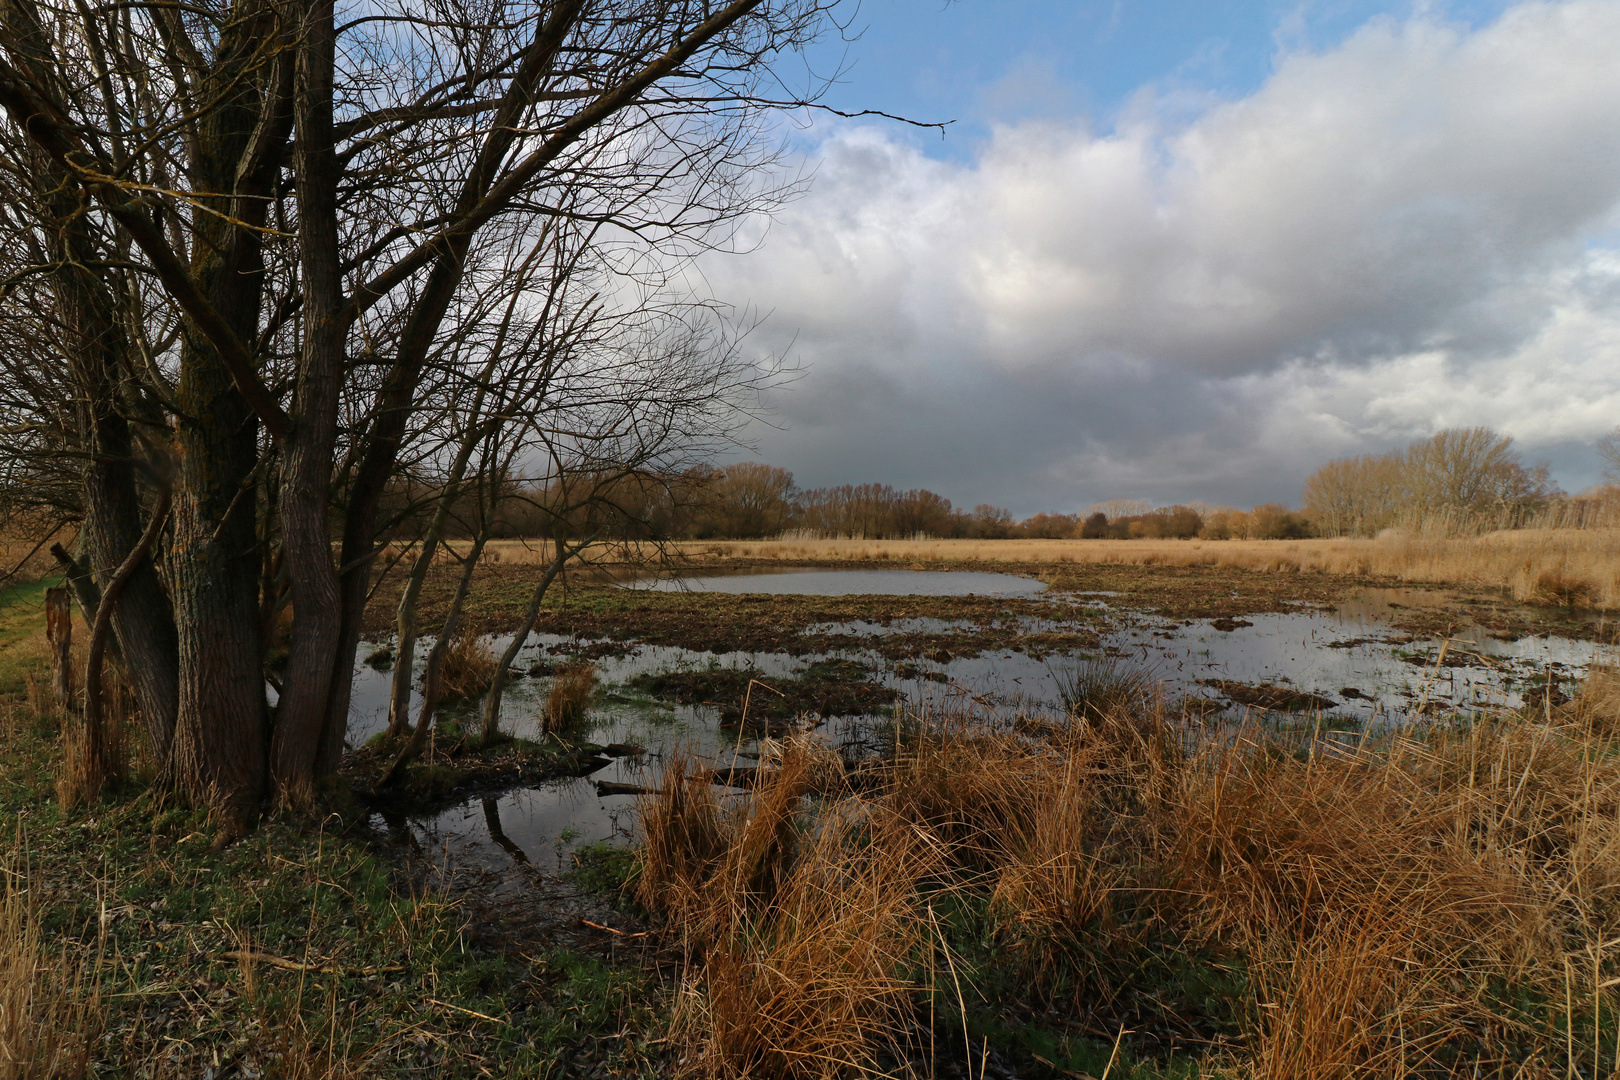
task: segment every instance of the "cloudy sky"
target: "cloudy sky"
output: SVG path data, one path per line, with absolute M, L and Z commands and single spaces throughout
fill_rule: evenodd
M 776 426 L 752 430 L 759 458 L 791 468 L 803 486 L 874 480 L 937 490 L 964 506 L 987 500 L 1023 513 L 1074 509 L 1104 498 L 1298 503 L 1303 478 L 1326 458 L 1389 448 L 1448 426 L 1488 424 L 1510 434 L 1573 491 L 1598 479 L 1593 442 L 1620 417 L 1620 0 L 1533 3 L 1219 2 L 1215 0 L 865 0 L 855 43 L 829 43 L 810 58 L 820 69 L 847 68 L 829 103 L 954 122 L 943 136 L 887 122 L 823 120 L 793 135 L 814 185 L 771 223 L 753 254 L 709 260 L 703 270 L 719 296 L 769 313 L 755 344 L 785 353 L 805 374 L 773 398 Z

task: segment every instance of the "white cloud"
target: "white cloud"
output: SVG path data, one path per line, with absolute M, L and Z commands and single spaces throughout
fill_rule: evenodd
M 1620 2 L 1525 3 L 1472 34 L 1423 17 L 1372 22 L 1331 51 L 1280 56 L 1272 79 L 1249 97 L 1170 117 L 1145 89 L 1111 134 L 1094 134 L 1084 121 L 1031 120 L 999 129 L 970 166 L 942 163 L 877 129 L 847 125 L 824 142 L 813 191 L 778 219 L 758 253 L 705 267 L 723 296 L 772 311 L 765 336 L 792 349 L 811 370 L 778 404 L 790 430 L 761 437 L 766 455 L 814 483 L 872 479 L 931 486 L 963 502 L 997 501 L 1025 511 L 1132 493 L 1161 498 L 1291 499 L 1308 469 L 1327 456 L 1388 445 L 1452 424 L 1492 423 L 1534 448 L 1575 446 L 1620 422 L 1620 257 L 1598 240 L 1620 220 Z

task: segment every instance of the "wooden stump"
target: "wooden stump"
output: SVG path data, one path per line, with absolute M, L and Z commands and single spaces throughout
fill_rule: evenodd
M 77 713 L 77 697 L 74 686 L 72 655 L 72 617 L 69 588 L 65 586 L 57 586 L 46 590 L 46 630 L 50 651 L 53 690 L 60 709 L 65 714 Z

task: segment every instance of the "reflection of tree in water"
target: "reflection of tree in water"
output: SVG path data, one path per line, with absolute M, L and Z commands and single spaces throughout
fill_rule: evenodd
M 527 864 L 529 859 L 526 853 L 504 833 L 500 820 L 498 798 L 491 796 L 486 796 L 481 799 L 486 826 L 492 840 L 511 855 L 515 862 Z

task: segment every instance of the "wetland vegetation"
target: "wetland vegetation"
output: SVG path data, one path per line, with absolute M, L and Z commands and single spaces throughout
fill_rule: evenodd
M 1391 577 L 1164 561 L 1092 562 L 1065 548 L 1008 546 L 1000 562 L 965 541 L 962 551 L 901 544 L 852 565 L 1014 574 L 1046 585 L 1031 595 L 811 595 L 652 591 L 576 574 L 553 593 L 518 661 L 501 739 L 480 740 L 474 706 L 501 638 L 520 622 L 536 568 L 513 550 L 483 564 L 470 585 L 450 696 L 426 752 L 380 788 L 392 743 L 353 729 L 344 790 L 317 818 L 284 810 L 223 846 L 206 813 L 167 803 L 134 723 L 122 779 L 90 803 L 60 805 L 61 718 L 50 694 L 40 584 L 9 590 L 3 611 L 4 797 L 19 826 L 9 847 L 0 988 L 9 1003 L 0 1049 L 70 1076 L 704 1075 L 709 1076 L 1596 1076 L 1616 1068 L 1620 847 L 1620 684 L 1613 672 L 1613 625 L 1602 607 L 1520 603 L 1508 588 L 1464 581 L 1425 591 Z M 681 575 L 839 565 L 855 549 L 780 545 L 774 562 L 756 546 L 692 549 Z M 388 683 L 391 583 L 385 578 L 356 686 Z M 449 609 L 460 578 L 448 562 L 422 588 L 425 624 Z M 1269 667 L 1241 668 L 1236 654 L 1287 640 Z M 1321 663 L 1365 662 L 1359 689 Z M 1373 671 L 1405 673 L 1399 686 L 1372 682 Z M 1327 628 L 1300 652 L 1299 627 Z

